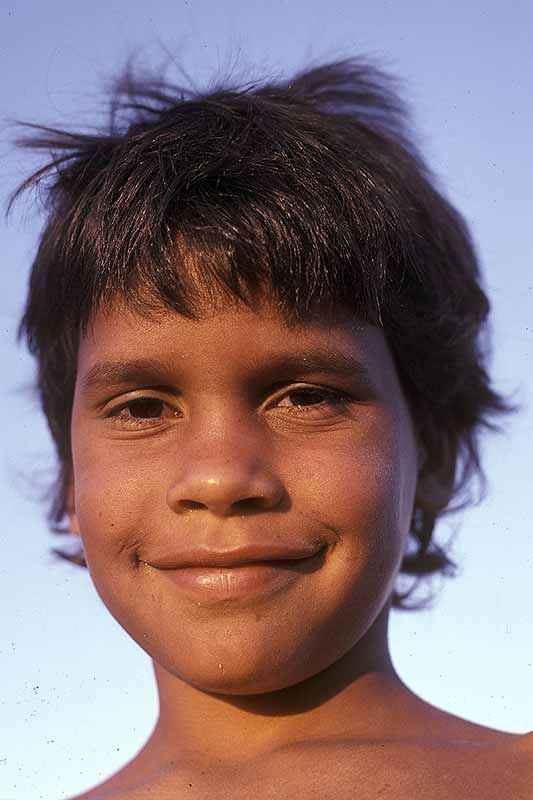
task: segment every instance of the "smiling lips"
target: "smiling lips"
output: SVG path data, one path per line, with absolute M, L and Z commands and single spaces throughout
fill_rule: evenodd
M 244 546 L 237 549 L 217 550 L 199 549 L 143 562 L 149 567 L 160 571 L 166 579 L 170 580 L 189 596 L 198 601 L 241 599 L 276 592 L 292 583 L 304 574 L 315 570 L 320 564 L 325 548 L 322 543 L 295 547 L 265 544 Z

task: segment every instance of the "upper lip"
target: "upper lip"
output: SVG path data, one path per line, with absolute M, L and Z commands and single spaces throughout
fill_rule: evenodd
M 314 556 L 324 548 L 324 543 L 293 546 L 287 545 L 259 543 L 261 544 L 248 544 L 238 548 L 218 549 L 206 549 L 198 548 L 151 559 L 146 561 L 150 566 L 160 569 L 177 569 L 191 567 L 229 567 L 255 563 L 282 560 L 300 560 Z

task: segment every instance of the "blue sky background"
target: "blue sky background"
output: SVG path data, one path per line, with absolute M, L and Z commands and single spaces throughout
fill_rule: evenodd
M 407 684 L 433 704 L 478 722 L 515 733 L 533 730 L 533 548 L 531 443 L 533 431 L 533 281 L 532 166 L 533 114 L 531 100 L 533 6 L 528 2 L 431 2 L 276 0 L 182 0 L 142 3 L 132 0 L 4 2 L 0 13 L 0 190 L 1 202 L 36 162 L 10 146 L 12 118 L 68 125 L 97 120 L 101 106 L 100 81 L 135 51 L 151 64 L 175 55 L 199 84 L 227 64 L 256 65 L 256 75 L 286 75 L 312 60 L 365 53 L 401 76 L 414 109 L 420 144 L 451 198 L 470 223 L 480 254 L 493 307 L 494 374 L 496 385 L 522 403 L 522 411 L 509 421 L 505 434 L 488 438 L 483 448 L 490 492 L 483 504 L 440 526 L 442 539 L 457 531 L 454 553 L 462 568 L 458 578 L 445 584 L 433 610 L 411 614 L 393 613 L 390 642 L 396 667 Z M 2 614 L 0 649 L 0 798 L 63 798 L 96 784 L 128 760 L 145 741 L 155 720 L 157 708 L 150 661 L 115 623 L 98 598 L 85 571 L 53 560 L 48 550 L 57 541 L 48 533 L 40 500 L 54 462 L 46 427 L 27 389 L 33 378 L 33 362 L 14 339 L 41 220 L 28 200 L 23 200 L 9 224 L 0 219 L 2 290 L 0 296 L 2 456 L 0 462 L 0 599 Z

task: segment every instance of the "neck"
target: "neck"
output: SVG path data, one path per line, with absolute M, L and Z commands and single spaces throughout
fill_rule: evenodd
M 296 685 L 274 692 L 247 696 L 221 695 L 205 692 L 186 683 L 154 663 L 160 703 L 159 719 L 143 753 L 147 758 L 176 764 L 193 761 L 245 762 L 302 741 L 323 741 L 338 738 L 354 738 L 363 741 L 373 740 L 391 732 L 391 717 L 403 702 L 408 692 L 399 679 L 392 664 L 388 648 L 387 630 L 389 610 L 387 606 L 366 634 L 345 656 L 318 674 Z

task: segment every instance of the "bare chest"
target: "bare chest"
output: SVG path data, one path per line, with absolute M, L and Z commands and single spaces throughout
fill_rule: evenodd
M 477 800 L 533 800 L 533 761 L 520 754 L 479 747 L 419 747 L 382 744 L 365 748 L 342 747 L 301 749 L 278 754 L 251 766 L 221 770 L 187 770 L 159 776 L 134 789 L 119 792 L 89 795 L 87 800 L 211 800 L 233 800 L 237 797 L 253 797 L 258 800 L 354 800 Z

